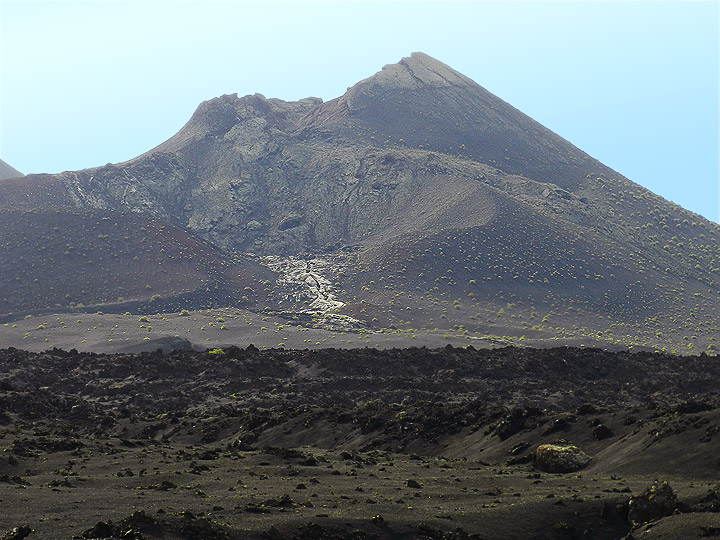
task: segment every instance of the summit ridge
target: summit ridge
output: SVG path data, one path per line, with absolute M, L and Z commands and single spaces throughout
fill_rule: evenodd
M 402 58 L 398 63 L 385 65 L 379 73 L 357 84 L 362 84 L 370 82 L 391 88 L 418 88 L 423 86 L 436 87 L 447 87 L 451 86 L 476 85 L 473 81 L 441 62 L 424 53 L 415 52 L 409 57 Z

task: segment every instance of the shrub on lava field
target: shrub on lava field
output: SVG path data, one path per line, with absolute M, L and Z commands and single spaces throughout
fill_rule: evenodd
M 223 349 L 217 348 L 208 351 L 208 354 L 215 355 L 224 355 L 225 353 Z

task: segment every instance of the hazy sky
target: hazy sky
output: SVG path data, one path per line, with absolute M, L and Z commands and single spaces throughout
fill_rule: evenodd
M 60 1 L 0 0 L 0 158 L 24 173 L 72 170 L 126 160 L 145 152 L 176 133 L 202 101 L 227 93 L 263 95 L 291 100 L 313 95 L 328 100 L 343 94 L 348 87 L 414 51 L 423 51 L 456 69 L 628 178 L 691 210 L 719 221 L 718 136 L 719 2 L 587 1 L 420 2 L 416 1 L 349 2 L 199 1 Z

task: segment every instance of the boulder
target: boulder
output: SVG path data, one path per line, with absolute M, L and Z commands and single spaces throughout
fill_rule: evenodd
M 33 532 L 33 529 L 28 526 L 21 526 L 14 528 L 10 531 L 0 537 L 0 540 L 22 540 L 28 536 Z
M 656 481 L 640 495 L 636 497 L 632 497 L 628 502 L 628 519 L 633 527 L 637 527 L 645 523 L 663 518 L 672 514 L 677 506 L 677 496 L 667 482 Z
M 557 443 L 555 444 L 545 444 L 541 445 L 536 449 L 535 456 L 535 467 L 545 472 L 556 473 L 567 473 L 579 470 L 587 466 L 591 459 L 588 455 L 572 444 L 566 443 Z
M 578 415 L 587 415 L 596 414 L 598 413 L 598 409 L 593 405 L 589 403 L 584 403 L 578 407 L 576 411 Z
M 601 424 L 596 425 L 592 431 L 594 438 L 598 440 L 601 440 L 612 437 L 614 435 L 612 430 L 604 424 L 600 423 Z
M 533 407 L 523 407 L 521 408 L 515 408 L 504 418 L 499 422 L 495 429 L 495 433 L 501 440 L 505 440 L 527 427 L 535 427 L 534 423 L 528 420 L 541 416 L 542 412 L 538 409 Z

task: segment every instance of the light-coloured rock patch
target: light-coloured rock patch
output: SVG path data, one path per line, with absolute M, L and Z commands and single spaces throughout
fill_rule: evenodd
M 277 284 L 281 290 L 281 302 L 288 304 L 289 311 L 310 316 L 313 326 L 321 328 L 344 330 L 354 329 L 363 326 L 363 321 L 336 312 L 346 305 L 337 296 L 332 283 L 326 276 L 337 270 L 336 265 L 331 261 L 319 258 L 307 259 L 296 257 L 263 256 L 259 258 L 260 262 L 279 274 Z

